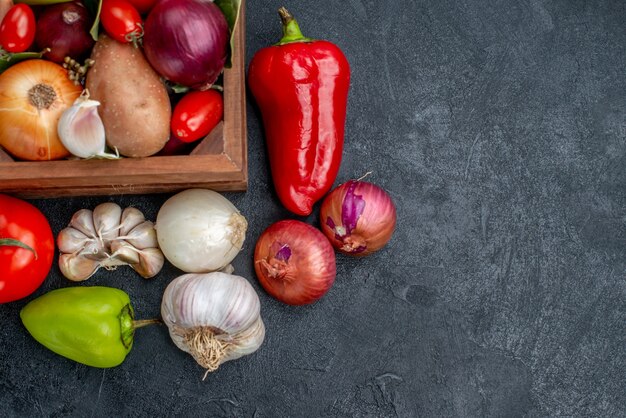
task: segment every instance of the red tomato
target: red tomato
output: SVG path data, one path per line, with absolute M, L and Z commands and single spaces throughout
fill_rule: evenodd
M 51 268 L 54 254 L 55 244 L 51 228 L 47 219 L 35 206 L 22 200 L 6 195 L 0 194 L 0 303 L 4 303 L 14 301 L 32 294 L 43 282 Z M 17 241 L 31 249 L 27 249 L 16 245 Z
M 35 38 L 36 28 L 35 16 L 31 8 L 25 4 L 17 4 L 12 7 L 1 21 L 0 28 L 0 44 L 4 50 L 13 53 L 24 52 L 31 46 Z
M 138 40 L 143 34 L 143 24 L 140 14 L 130 2 L 126 0 L 103 0 L 100 17 L 101 22 L 108 35 L 119 42 L 124 43 L 129 43 Z
M 186 94 L 176 105 L 173 112 L 171 122 L 171 128 L 173 135 L 182 141 L 187 142 L 192 142 L 201 139 L 211 132 L 223 117 L 223 99 L 221 93 L 212 89 L 205 91 L 193 91 Z
M 159 0 L 128 0 L 136 9 L 139 13 L 143 15 L 148 13 L 157 2 Z

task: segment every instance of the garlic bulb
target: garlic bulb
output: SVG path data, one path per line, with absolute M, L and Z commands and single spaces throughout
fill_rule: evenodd
M 104 125 L 98 113 L 97 107 L 101 104 L 97 101 L 89 99 L 89 92 L 85 89 L 69 108 L 64 111 L 59 120 L 57 129 L 59 138 L 66 149 L 75 156 L 82 158 L 92 158 L 97 157 L 102 158 L 115 159 L 120 156 L 104 152 L 106 142 Z
M 213 272 L 204 274 L 185 274 L 173 280 L 167 287 L 164 293 L 161 306 L 161 316 L 168 329 L 173 342 L 182 350 L 192 355 L 197 362 L 206 370 L 205 376 L 218 368 L 220 364 L 255 352 L 262 344 L 265 334 L 265 327 L 260 316 L 260 301 L 254 289 L 245 278 L 220 272 Z
M 68 227 L 59 232 L 57 239 L 57 245 L 60 251 L 59 262 L 59 267 L 63 275 L 71 281 L 83 281 L 92 276 L 99 268 L 103 267 L 108 270 L 112 270 L 122 265 L 129 265 L 144 278 L 154 277 L 163 268 L 165 258 L 159 248 L 153 223 L 146 220 L 141 212 L 134 208 L 127 208 L 122 211 L 121 207 L 115 203 L 107 202 L 96 206 L 93 211 L 88 209 L 81 209 L 73 215 Z

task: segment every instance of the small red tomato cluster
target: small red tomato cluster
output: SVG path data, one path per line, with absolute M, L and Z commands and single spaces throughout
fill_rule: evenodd
M 258 51 L 252 59 L 249 69 L 249 85 L 262 113 L 273 180 L 278 197 L 286 208 L 297 215 L 310 215 L 315 203 L 324 197 L 331 188 L 337 176 L 342 154 L 350 69 L 347 59 L 336 45 L 324 40 L 313 40 L 303 36 L 295 19 L 285 8 L 278 10 L 282 20 L 284 36 L 278 44 Z M 334 283 L 336 272 L 336 262 L 333 248 L 346 255 L 365 256 L 382 248 L 391 238 L 396 222 L 395 206 L 386 192 L 374 184 L 356 180 L 344 183 L 327 195 L 321 206 L 320 230 L 298 220 L 286 220 L 275 223 L 262 233 L 255 247 L 255 271 L 261 283 L 268 293 L 287 304 L 298 305 L 311 303 L 322 297 Z

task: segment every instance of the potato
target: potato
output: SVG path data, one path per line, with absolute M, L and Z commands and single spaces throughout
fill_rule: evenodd
M 87 72 L 86 85 L 92 99 L 100 102 L 99 113 L 104 124 L 107 144 L 112 148 L 117 148 L 120 154 L 129 157 L 145 157 L 157 153 L 169 139 L 171 114 L 171 106 L 166 88 L 159 76 L 152 68 L 144 57 L 142 51 L 131 44 L 122 44 L 102 34 L 94 46 L 91 57 L 95 62 L 94 66 Z

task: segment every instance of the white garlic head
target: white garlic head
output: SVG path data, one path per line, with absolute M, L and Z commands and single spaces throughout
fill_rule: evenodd
M 71 281 L 82 281 L 88 279 L 101 267 L 112 270 L 122 265 L 129 265 L 144 278 L 154 277 L 163 267 L 165 259 L 159 248 L 153 223 L 145 220 L 144 216 L 138 209 L 130 207 L 122 210 L 120 206 L 112 202 L 107 202 L 96 206 L 93 211 L 88 209 L 81 209 L 73 215 L 68 227 L 60 231 L 57 237 L 57 245 L 60 251 L 59 266 L 63 275 Z
M 192 355 L 197 362 L 209 372 L 216 370 L 220 364 L 255 352 L 262 344 L 265 334 L 265 327 L 260 315 L 260 301 L 254 289 L 244 277 L 218 272 L 203 274 L 185 274 L 175 279 L 169 284 L 164 293 L 161 306 L 161 316 L 168 329 L 173 342 L 182 350 Z

